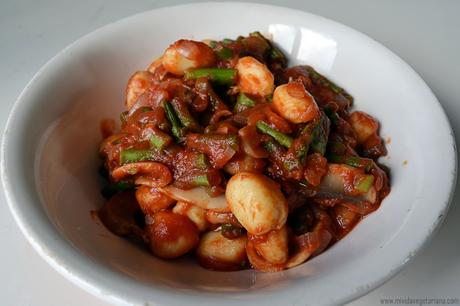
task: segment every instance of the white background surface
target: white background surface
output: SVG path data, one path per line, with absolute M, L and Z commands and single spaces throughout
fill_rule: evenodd
M 446 111 L 459 143 L 460 135 L 460 18 L 460 1 L 332 1 L 291 1 L 278 2 L 281 5 L 304 10 L 333 19 L 367 34 L 392 50 L 412 66 L 430 86 Z M 0 128 L 4 127 L 7 116 L 17 96 L 38 69 L 61 49 L 83 35 L 106 24 L 132 14 L 158 7 L 194 1 L 146 1 L 110 0 L 52 1 L 48 0 L 10 1 L 0 0 Z M 16 306 L 21 305 L 47 306 L 62 305 L 108 305 L 76 287 L 52 269 L 36 254 L 20 232 L 9 212 L 3 194 L 0 194 L 0 305 Z M 435 237 L 402 272 L 386 284 L 349 305 L 380 305 L 382 298 L 460 298 L 460 206 L 460 199 L 457 193 L 444 223 Z M 265 2 L 277 4 L 277 0 Z

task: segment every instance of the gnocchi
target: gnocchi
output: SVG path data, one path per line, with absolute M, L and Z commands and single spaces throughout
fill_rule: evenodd
M 320 116 L 319 108 L 313 96 L 306 91 L 302 83 L 298 82 L 290 82 L 290 83 L 281 85 L 276 88 L 273 95 L 273 107 L 280 116 L 296 124 L 308 122 Z
M 146 71 L 139 71 L 132 75 L 128 82 L 126 89 L 126 98 L 125 102 L 127 109 L 131 109 L 138 99 L 154 85 L 153 76 L 150 72 Z
M 261 174 L 249 172 L 240 172 L 231 177 L 227 185 L 225 195 L 230 208 L 232 212 L 238 220 L 249 233 L 253 235 L 261 235 L 273 230 L 280 229 L 286 222 L 288 210 L 287 206 L 287 202 L 280 189 L 279 185 L 267 177 Z
M 151 215 L 147 215 L 146 220 L 146 231 L 152 253 L 161 258 L 171 259 L 179 257 L 187 253 L 197 245 L 199 241 L 198 231 L 195 225 L 187 217 L 167 211 L 161 211 Z
M 238 74 L 238 78 L 237 85 L 241 92 L 261 97 L 265 97 L 273 93 L 274 87 L 274 79 L 273 75 L 268 68 L 253 57 L 247 56 L 239 59 L 236 65 L 236 69 Z
M 261 237 L 252 237 L 253 242 L 255 248 L 260 255 L 267 261 L 274 264 L 281 264 L 285 263 L 288 259 L 288 249 L 289 251 L 288 242 L 288 234 L 287 227 L 283 226 L 280 230 L 273 230 L 269 232 Z
M 103 161 L 99 172 L 107 183 L 100 192 L 108 201 L 97 213 L 106 228 L 115 234 L 145 245 L 158 258 L 172 259 L 192 252 L 203 268 L 226 271 L 250 268 L 266 272 L 275 272 L 297 266 L 316 256 L 341 239 L 368 214 L 376 210 L 390 190 L 387 169 L 379 164 L 378 158 L 386 154 L 385 142 L 379 135 L 379 122 L 364 112 L 350 110 L 354 97 L 310 66 L 287 67 L 288 60 L 274 42 L 257 31 L 234 39 L 197 41 L 186 39 L 176 40 L 143 71 L 136 71 L 128 81 L 126 88 L 125 111 L 121 113 L 119 126 L 113 119 L 104 119 L 99 126 L 103 137 L 98 152 Z
M 245 247 L 248 238 L 244 235 L 235 239 L 228 239 L 223 236 L 220 231 L 212 231 L 204 234 L 201 238 L 200 243 L 197 249 L 196 254 L 201 265 L 207 268 L 221 270 L 238 270 L 243 268 L 246 266 L 247 260 Z
M 379 125 L 377 121 L 371 116 L 363 112 L 359 111 L 356 111 L 351 114 L 349 121 L 352 127 L 357 135 L 357 140 L 359 144 L 363 143 L 372 135 L 377 133 Z
M 170 73 L 179 76 L 184 75 L 185 71 L 191 69 L 209 67 L 213 65 L 216 61 L 216 56 L 212 49 L 209 46 L 202 42 L 182 39 L 177 41 L 168 48 L 165 51 L 162 58 L 162 66 Z
M 135 193 L 136 199 L 138 203 L 144 214 L 149 215 L 153 214 L 161 210 L 166 209 L 173 205 L 175 201 L 171 198 L 164 194 L 159 191 L 158 189 L 143 185 L 143 186 L 138 187 Z

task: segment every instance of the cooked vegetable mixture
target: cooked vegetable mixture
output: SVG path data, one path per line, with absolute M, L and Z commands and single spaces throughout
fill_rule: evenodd
M 351 111 L 353 97 L 310 66 L 287 67 L 287 59 L 273 43 L 257 31 L 246 37 L 202 42 L 182 39 L 175 42 L 144 71 L 138 71 L 129 79 L 126 89 L 126 111 L 120 115 L 121 129 L 115 130 L 113 121 L 102 121 L 103 139 L 99 150 L 104 162 L 101 172 L 107 179 L 107 186 L 101 191 L 108 200 L 99 212 L 99 217 L 110 231 L 147 247 L 157 257 L 171 259 L 191 253 L 204 268 L 226 271 L 253 268 L 262 271 L 278 271 L 296 266 L 321 253 L 348 233 L 366 215 L 377 209 L 390 190 L 387 170 L 376 161 L 387 153 L 378 133 L 379 124 L 372 116 L 360 111 Z

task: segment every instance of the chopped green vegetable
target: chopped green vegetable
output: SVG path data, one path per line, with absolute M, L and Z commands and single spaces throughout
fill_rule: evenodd
M 335 163 L 341 163 L 357 168 L 364 169 L 368 173 L 371 169 L 373 165 L 373 161 L 371 159 L 359 157 L 360 156 L 339 155 L 333 154 L 329 154 L 327 157 L 328 161 Z
M 154 150 L 144 149 L 125 149 L 120 151 L 120 163 L 123 165 L 127 163 L 131 163 L 149 160 L 153 160 L 157 159 L 158 153 L 158 152 Z
M 193 178 L 193 184 L 196 186 L 202 186 L 206 187 L 210 186 L 210 181 L 209 183 L 208 176 L 205 174 L 201 175 L 199 175 Z
M 191 131 L 198 132 L 202 129 L 201 128 L 196 120 L 190 113 L 185 103 L 178 99 L 173 99 L 170 103 L 174 109 L 174 111 L 181 124 L 186 128 Z
M 208 169 L 209 165 L 209 163 L 207 159 L 205 154 L 201 153 L 200 153 L 196 155 L 195 163 L 195 167 L 198 169 L 202 169 L 203 170 Z
M 149 140 L 151 145 L 155 148 L 159 150 L 163 150 L 165 148 L 172 142 L 172 138 L 167 134 L 159 130 L 153 129 Z
M 284 169 L 287 175 L 293 174 L 292 171 L 298 170 L 302 168 L 299 160 L 295 156 L 291 154 L 287 154 L 284 148 L 279 144 L 273 141 L 266 141 L 263 145 L 266 150 L 270 153 L 270 159 Z
M 328 144 L 328 159 L 330 154 L 331 158 L 335 158 L 335 157 L 331 155 L 337 155 L 339 156 L 346 155 L 350 154 L 348 152 L 348 146 L 344 144 L 344 143 L 340 141 L 334 140 L 335 141 L 330 141 Z
M 305 162 L 310 146 L 311 140 L 311 136 L 307 135 L 302 135 L 294 141 L 294 151 L 295 155 L 303 165 L 304 161 Z
M 235 105 L 234 110 L 236 112 L 240 112 L 256 105 L 256 102 L 243 93 L 240 93 L 238 96 L 237 101 Z
M 317 72 L 313 67 L 307 66 L 306 67 L 310 76 L 313 80 L 317 81 L 319 85 L 325 86 L 333 91 L 337 94 L 342 93 L 344 93 L 344 90 L 328 79 L 322 75 Z
M 374 182 L 374 176 L 372 175 L 365 175 L 358 183 L 354 185 L 355 189 L 363 193 L 365 193 L 369 191 L 369 190 L 372 186 Z
M 171 131 L 174 136 L 179 140 L 182 136 L 182 131 L 181 126 L 173 107 L 169 102 L 165 102 L 164 105 L 165 112 L 167 119 L 168 119 L 172 126 Z
M 272 103 L 273 99 L 273 94 L 269 94 L 269 95 L 265 97 L 267 103 Z
M 244 93 L 240 93 L 238 97 L 237 103 L 241 104 L 242 105 L 253 107 L 255 106 L 255 101 L 251 99 L 246 95 Z
M 270 51 L 270 58 L 273 60 L 284 60 L 285 58 L 282 52 L 277 48 L 276 47 L 272 47 L 272 49 Z
M 228 45 L 233 43 L 234 41 L 234 40 L 226 38 L 222 40 L 222 42 L 224 45 Z
M 197 79 L 202 77 L 206 77 L 211 81 L 217 84 L 222 85 L 232 85 L 235 83 L 237 74 L 235 69 L 225 68 L 201 68 L 197 69 L 191 70 L 185 72 L 185 80 L 193 79 Z
M 312 134 L 311 147 L 312 151 L 316 153 L 320 153 L 322 155 L 326 154 L 325 153 L 328 141 L 330 128 L 330 121 L 326 115 L 322 112 L 318 123 L 314 129 L 313 130 Z
M 336 126 L 337 126 L 340 120 L 340 118 L 338 114 L 337 113 L 327 109 L 325 109 L 325 112 L 332 123 L 333 124 Z
M 220 60 L 226 60 L 232 58 L 233 54 L 232 50 L 226 47 L 223 47 L 215 51 Z
M 306 135 L 310 135 L 310 141 L 309 145 L 312 152 L 317 153 L 324 155 L 328 144 L 329 133 L 330 129 L 330 121 L 326 115 L 321 111 L 320 117 L 308 123 L 303 129 L 299 138 Z
M 357 156 L 349 156 L 345 159 L 345 163 L 348 165 L 358 168 L 362 168 L 367 172 L 371 170 L 373 163 L 372 159 L 359 157 Z
M 263 121 L 258 121 L 256 124 L 257 129 L 261 131 L 263 133 L 268 135 L 272 137 L 278 142 L 282 145 L 288 148 L 292 145 L 293 139 L 289 136 L 272 128 L 266 123 Z

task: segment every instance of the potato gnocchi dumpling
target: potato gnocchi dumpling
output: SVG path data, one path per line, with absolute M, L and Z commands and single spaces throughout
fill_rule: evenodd
M 295 267 L 322 253 L 349 233 L 363 217 L 377 209 L 390 190 L 387 168 L 377 160 L 386 154 L 384 143 L 379 135 L 379 123 L 375 117 L 358 110 L 352 110 L 353 98 L 348 92 L 310 66 L 304 65 L 287 67 L 288 61 L 280 47 L 258 31 L 245 36 L 215 40 L 207 39 L 202 41 L 183 39 L 175 41 L 161 54 L 152 54 L 153 61 L 127 79 L 125 101 L 126 110 L 120 114 L 120 127 L 116 126 L 113 120 L 106 120 L 100 125 L 104 136 L 98 150 L 103 161 L 100 173 L 107 182 L 101 192 L 108 202 L 98 211 L 103 224 L 114 234 L 146 246 L 154 256 L 166 260 L 192 255 L 203 268 L 220 271 L 232 271 L 251 268 L 263 272 L 275 272 Z
M 319 109 L 313 96 L 307 92 L 301 82 L 292 82 L 290 83 L 281 85 L 276 88 L 273 95 L 273 106 L 277 113 L 286 119 L 294 123 L 305 123 L 319 117 Z
M 245 250 L 247 239 L 246 234 L 234 239 L 229 239 L 223 236 L 220 231 L 211 231 L 204 234 L 201 238 L 200 243 L 197 249 L 196 254 L 201 265 L 209 269 L 222 270 L 238 270 L 243 268 L 246 266 L 247 262 L 246 250 Z
M 273 230 L 280 229 L 286 222 L 288 211 L 287 202 L 280 189 L 279 185 L 267 177 L 261 174 L 248 172 L 240 172 L 231 177 L 227 184 L 226 194 L 226 198 L 232 212 L 238 220 L 249 233 L 253 235 L 261 235 Z
M 179 257 L 185 254 L 194 248 L 199 241 L 198 231 L 194 224 L 187 217 L 167 211 L 160 211 L 151 216 L 147 214 L 146 221 L 146 232 L 151 251 L 158 257 L 170 259 Z
M 267 261 L 274 264 L 281 264 L 285 263 L 288 259 L 288 232 L 286 226 L 284 226 L 278 230 L 273 230 L 264 235 L 259 237 L 255 236 L 251 237 L 253 241 L 254 246 L 257 252 Z
M 190 40 L 178 40 L 168 48 L 167 48 L 162 57 L 162 64 L 165 69 L 172 74 L 179 76 L 184 75 L 185 71 L 191 69 L 209 67 L 213 65 L 216 61 L 216 56 L 212 49 L 204 43 Z
M 247 94 L 263 97 L 265 97 L 273 93 L 274 85 L 274 78 L 272 74 L 268 68 L 263 64 L 253 57 L 247 56 L 239 59 L 236 65 L 236 69 L 238 74 L 238 78 L 237 85 L 240 91 Z

